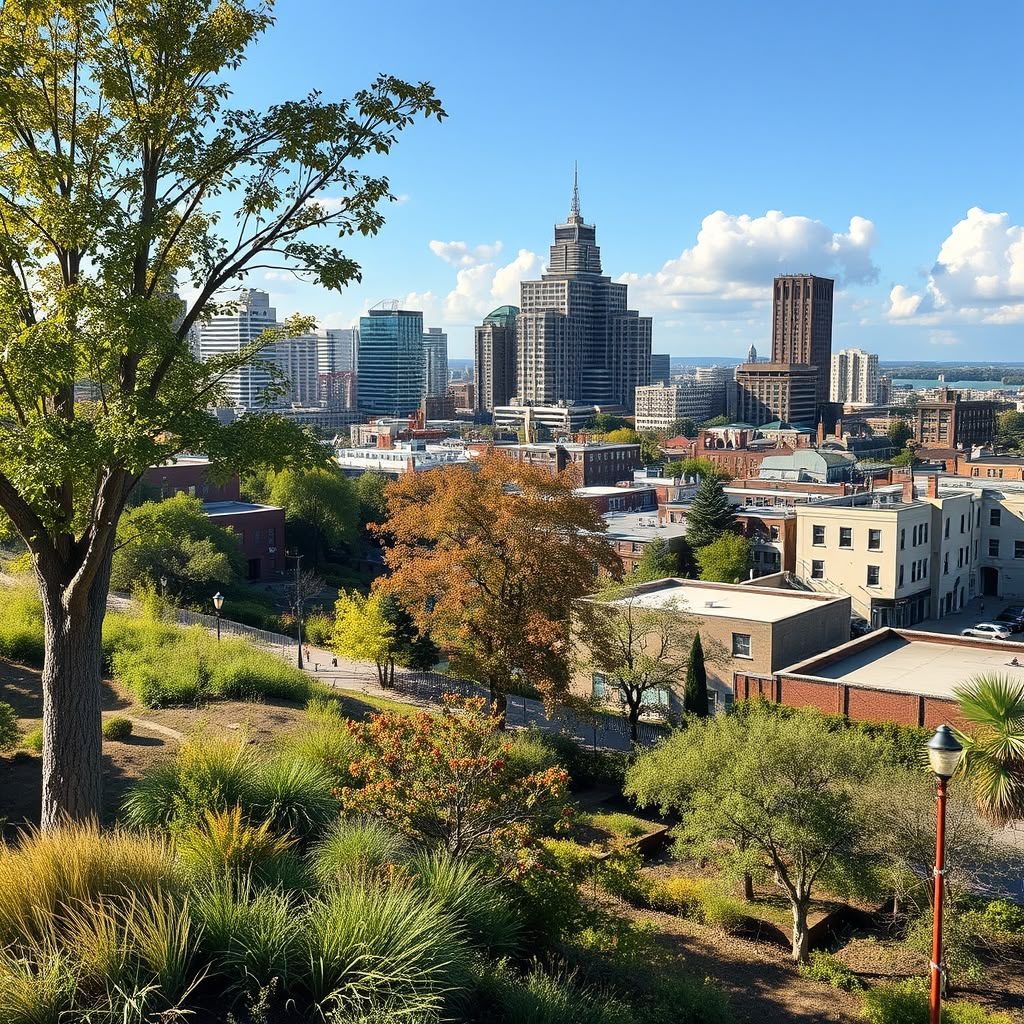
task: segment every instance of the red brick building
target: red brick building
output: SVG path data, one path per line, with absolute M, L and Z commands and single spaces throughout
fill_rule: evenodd
M 657 505 L 657 493 L 654 487 L 642 485 L 636 486 L 626 483 L 614 486 L 594 486 L 577 488 L 574 492 L 576 496 L 586 498 L 601 515 L 611 512 L 637 512 L 654 511 Z
M 179 455 L 166 464 L 150 467 L 144 471 L 140 482 L 143 497 L 152 500 L 172 497 L 178 494 L 187 494 L 203 501 L 237 501 L 240 496 L 239 476 L 235 472 L 222 481 L 211 480 L 209 459 L 205 456 Z
M 734 674 L 735 699 L 761 698 L 794 707 L 811 706 L 830 714 L 841 714 L 855 720 L 893 722 L 904 725 L 932 728 L 944 723 L 959 724 L 959 707 L 953 692 L 955 686 L 977 675 L 1005 675 L 1024 682 L 1024 667 L 1010 665 L 1014 657 L 1024 665 L 1024 643 L 999 642 L 910 630 L 883 628 L 769 675 Z
M 220 527 L 230 529 L 237 535 L 247 562 L 247 577 L 251 580 L 267 578 L 286 568 L 285 553 L 285 514 L 283 508 L 236 501 L 218 501 L 204 504 L 204 512 Z
M 507 445 L 500 448 L 519 462 L 543 469 L 553 475 L 571 468 L 576 471 L 580 485 L 584 487 L 599 486 L 614 486 L 623 481 L 632 481 L 634 471 L 640 468 L 640 445 L 599 442 L 539 443 Z
M 705 429 L 694 439 L 674 438 L 661 447 L 661 451 L 671 460 L 683 460 L 693 458 L 707 459 L 734 478 L 757 477 L 762 460 L 769 455 L 791 454 L 795 449 L 791 445 L 761 435 L 755 426 L 739 425 Z

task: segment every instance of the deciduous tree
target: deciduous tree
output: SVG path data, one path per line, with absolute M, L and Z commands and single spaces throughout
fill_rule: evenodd
M 241 0 L 32 0 L 10 0 L 0 8 L 0 321 L 4 353 L 0 377 L 0 507 L 29 547 L 42 594 L 47 645 L 43 677 L 43 826 L 49 828 L 64 816 L 86 820 L 101 814 L 100 636 L 118 520 L 141 472 L 182 450 L 205 451 L 217 467 L 308 461 L 318 450 L 303 433 L 257 413 L 223 428 L 205 410 L 226 398 L 224 377 L 286 332 L 309 329 L 309 318 L 298 318 L 239 353 L 199 362 L 190 351 L 189 335 L 210 313 L 233 309 L 224 289 L 238 287 L 247 272 L 271 267 L 297 273 L 335 290 L 359 276 L 359 266 L 326 238 L 375 233 L 384 221 L 377 205 L 390 197 L 388 181 L 359 171 L 359 159 L 386 155 L 402 129 L 420 115 L 444 116 L 431 87 L 382 76 L 348 102 L 325 102 L 317 92 L 258 111 L 231 107 L 229 81 L 249 46 L 272 25 L 271 4 Z M 96 400 L 76 403 L 75 385 L 89 381 Z M 175 283 L 188 286 L 188 301 L 174 296 Z
M 696 550 L 695 556 L 699 569 L 699 578 L 704 581 L 734 583 L 746 577 L 750 563 L 750 545 L 748 540 L 739 534 L 729 533 L 722 533 L 712 542 Z
M 903 449 L 908 441 L 913 438 L 913 430 L 905 419 L 900 418 L 893 421 L 887 429 L 886 434 L 890 442 L 895 450 L 899 451 Z
M 671 549 L 662 537 L 655 537 L 646 544 L 639 560 L 627 579 L 629 583 L 647 582 L 675 576 L 679 573 L 679 555 Z
M 606 525 L 590 503 L 574 494 L 575 478 L 520 464 L 504 453 L 493 452 L 470 467 L 452 466 L 421 474 L 406 474 L 387 489 L 389 518 L 376 529 L 394 539 L 385 556 L 391 575 L 384 585 L 449 655 L 455 669 L 486 684 L 502 716 L 507 693 L 523 681 L 551 697 L 567 687 L 570 662 L 570 614 L 573 601 L 596 588 L 601 568 L 611 574 L 621 572 L 621 562 L 601 536 Z
M 272 474 L 269 483 L 269 501 L 284 508 L 289 540 L 310 557 L 314 565 L 320 565 L 330 549 L 355 542 L 358 534 L 360 511 L 358 495 L 352 482 L 335 469 L 311 468 L 302 470 L 288 469 Z
M 862 891 L 873 882 L 873 819 L 857 798 L 856 789 L 870 777 L 877 755 L 870 740 L 849 730 L 833 730 L 819 713 L 805 709 L 784 717 L 755 708 L 744 714 L 722 715 L 692 723 L 653 750 L 642 754 L 627 774 L 626 791 L 641 803 L 686 812 L 682 824 L 673 829 L 680 851 L 715 862 L 738 875 L 747 870 L 762 877 L 774 876 L 789 898 L 793 917 L 792 950 L 794 960 L 805 961 L 808 954 L 807 920 L 814 888 L 819 883 L 839 894 Z

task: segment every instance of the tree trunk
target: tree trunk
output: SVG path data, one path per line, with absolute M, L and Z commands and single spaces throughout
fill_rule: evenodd
M 807 920 L 808 904 L 806 900 L 793 900 L 792 905 L 793 922 L 792 943 L 792 951 L 793 959 L 800 964 L 807 961 L 809 952 Z
M 750 872 L 743 872 L 743 899 L 748 902 L 753 902 L 754 900 L 753 878 Z
M 504 690 L 500 689 L 492 682 L 489 687 L 490 693 L 492 710 L 498 716 L 500 724 L 500 728 L 504 730 L 507 726 L 507 695 Z
M 66 820 L 81 821 L 100 820 L 102 812 L 101 634 L 109 582 L 110 562 L 109 554 L 87 593 L 80 589 L 69 592 L 59 581 L 47 579 L 48 573 L 38 570 L 44 618 L 45 656 L 42 677 L 43 703 L 43 754 L 41 828 L 50 830 Z
M 638 725 L 640 714 L 640 706 L 638 703 L 637 706 L 628 705 L 627 718 L 629 725 L 631 743 L 635 745 L 638 741 Z

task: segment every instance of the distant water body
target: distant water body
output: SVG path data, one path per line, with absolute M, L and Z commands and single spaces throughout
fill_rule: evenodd
M 974 381 L 967 380 L 953 381 L 946 380 L 945 387 L 960 389 L 991 390 L 999 389 L 1018 390 L 1020 385 L 1004 385 L 1000 380 Z M 940 387 L 940 382 L 934 378 L 915 379 L 903 378 L 894 378 L 893 385 L 911 385 L 914 389 Z

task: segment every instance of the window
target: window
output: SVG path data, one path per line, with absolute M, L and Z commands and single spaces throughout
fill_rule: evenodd
M 912 530 L 912 546 L 917 546 L 919 542 L 919 526 L 915 525 Z
M 812 525 L 812 544 L 816 546 L 823 546 L 825 543 L 825 526 L 821 525 Z
M 947 551 L 944 555 L 943 564 L 943 574 L 948 576 L 949 572 L 949 554 Z
M 911 583 L 916 582 L 918 578 L 918 562 L 914 561 L 911 565 Z
M 992 508 L 990 511 L 990 525 L 997 527 L 1001 525 L 1001 508 Z
M 770 526 L 770 538 L 773 542 L 779 540 L 779 528 L 776 526 Z
M 922 579 L 926 579 L 928 575 L 928 563 L 927 559 L 921 559 L 921 571 L 920 576 Z
M 606 690 L 606 677 L 600 673 L 593 673 L 592 678 L 592 697 L 600 699 L 604 698 Z
M 960 532 L 962 535 L 965 531 L 965 516 L 962 514 L 960 517 Z
M 276 545 L 276 527 L 270 526 L 267 530 L 267 537 L 268 545 L 272 546 Z
M 999 539 L 989 539 L 989 556 L 994 557 L 999 557 Z
M 944 522 L 944 537 L 949 539 L 950 533 L 950 521 L 947 517 Z
M 1015 540 L 1014 545 L 1014 558 L 1024 558 L 1024 540 Z
M 750 634 L 732 633 L 732 653 L 734 657 L 751 658 L 751 639 Z
M 872 587 L 878 587 L 880 584 L 880 567 L 876 565 L 867 565 L 867 586 Z
M 869 529 L 868 534 L 868 549 L 877 551 L 881 549 L 881 531 L 877 529 Z
M 839 548 L 852 548 L 852 528 L 848 527 L 840 527 L 839 532 Z
M 906 533 L 905 529 L 900 529 L 900 542 L 899 546 L 901 550 L 905 550 L 905 533 Z
M 922 527 L 922 543 L 927 543 L 929 536 L 929 527 L 926 522 Z
M 812 560 L 812 566 L 811 579 L 824 579 L 824 560 Z
M 898 588 L 902 588 L 904 585 L 904 567 L 901 563 L 898 568 Z
M 668 688 L 658 687 L 647 691 L 644 697 L 644 702 L 648 704 L 652 704 L 667 708 L 670 704 L 670 692 Z

